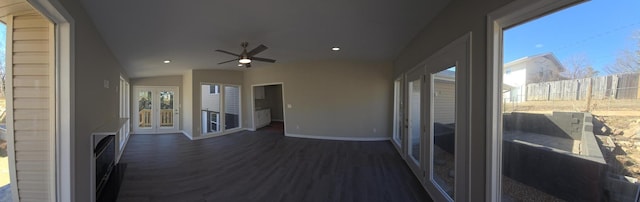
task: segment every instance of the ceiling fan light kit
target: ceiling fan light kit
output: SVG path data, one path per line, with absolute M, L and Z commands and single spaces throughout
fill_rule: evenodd
M 238 58 L 218 63 L 219 64 L 223 64 L 235 61 L 237 61 L 242 65 L 238 65 L 238 66 L 242 66 L 243 65 L 248 68 L 251 67 L 251 62 L 254 61 L 259 61 L 264 62 L 275 63 L 276 60 L 267 58 L 253 57 L 256 55 L 261 52 L 262 52 L 268 48 L 262 44 L 255 48 L 250 51 L 247 51 L 248 42 L 244 42 L 240 44 L 243 48 L 243 50 L 241 54 L 236 54 L 232 52 L 223 50 L 217 50 L 215 51 L 235 56 Z

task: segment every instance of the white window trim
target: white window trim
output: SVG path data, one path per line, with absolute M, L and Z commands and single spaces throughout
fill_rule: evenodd
M 226 92 L 223 90 L 225 86 L 231 86 L 238 87 L 239 91 L 239 98 L 238 108 L 239 118 L 238 127 L 230 129 L 225 129 L 223 124 L 221 127 L 220 131 L 211 133 L 204 133 L 200 131 L 200 137 L 192 138 L 192 140 L 199 139 L 214 137 L 230 134 L 242 130 L 243 119 L 242 100 L 242 85 L 238 84 L 229 84 L 210 82 L 200 82 L 199 88 L 202 88 L 202 85 L 218 85 L 219 90 L 218 93 L 220 101 L 220 116 L 218 122 L 224 123 L 226 124 L 225 116 L 221 115 L 226 112 L 224 108 L 225 104 L 225 100 Z M 202 118 L 199 113 L 199 127 L 201 131 L 202 128 Z M 202 97 L 200 97 L 200 105 L 198 111 L 202 110 Z M 200 96 L 202 96 L 202 89 L 200 89 Z M 209 93 L 210 96 L 214 94 Z
M 510 27 L 514 26 L 576 4 L 587 1 L 588 0 L 541 0 L 537 1 L 523 0 L 517 0 L 490 13 L 487 17 L 487 82 L 487 119 L 487 151 L 486 156 L 487 160 L 486 187 L 486 196 L 485 201 L 501 201 L 502 195 L 501 183 L 502 177 L 501 173 L 502 157 L 502 128 L 501 103 L 502 95 L 501 91 L 503 72 L 503 30 Z

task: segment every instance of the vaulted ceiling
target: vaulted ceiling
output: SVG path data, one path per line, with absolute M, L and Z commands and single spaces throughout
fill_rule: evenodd
M 234 57 L 213 51 L 219 49 L 235 52 L 241 52 L 240 42 L 249 41 L 249 50 L 262 43 L 270 48 L 257 56 L 277 59 L 277 63 L 295 63 L 309 61 L 334 60 L 352 60 L 373 62 L 392 61 L 421 29 L 447 4 L 450 0 L 404 0 L 400 1 L 384 0 L 196 0 L 177 1 L 173 0 L 112 0 L 108 1 L 90 0 L 82 0 L 83 5 L 88 12 L 103 38 L 118 60 L 132 78 L 167 75 L 178 75 L 189 69 L 242 69 L 236 63 L 216 64 Z M 269 63 L 253 62 L 253 68 L 270 65 Z M 334 46 L 339 46 L 343 50 L 336 52 L 329 50 Z M 172 60 L 170 64 L 164 64 L 163 60 Z

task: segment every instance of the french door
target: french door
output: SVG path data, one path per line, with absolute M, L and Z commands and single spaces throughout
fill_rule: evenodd
M 428 58 L 413 69 L 406 73 L 404 85 L 405 91 L 396 86 L 396 97 L 403 97 L 397 94 L 402 92 L 406 93 L 405 99 L 406 133 L 398 133 L 406 138 L 394 136 L 393 142 L 403 140 L 406 147 L 404 154 L 405 160 L 435 201 L 468 201 L 467 187 L 469 183 L 468 170 L 468 162 L 469 140 L 468 123 L 469 88 L 468 84 L 470 35 L 466 35 L 450 44 Z
M 133 115 L 134 132 L 138 134 L 145 133 L 169 133 L 178 132 L 179 127 L 178 122 L 179 118 L 178 101 L 179 96 L 178 87 L 171 87 L 157 86 L 153 87 L 147 86 L 141 86 L 137 87 L 134 87 L 134 109 L 136 110 Z

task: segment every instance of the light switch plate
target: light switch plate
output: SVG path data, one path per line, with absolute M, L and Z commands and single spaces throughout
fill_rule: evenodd
M 104 80 L 103 83 L 104 88 L 109 88 L 109 80 Z

